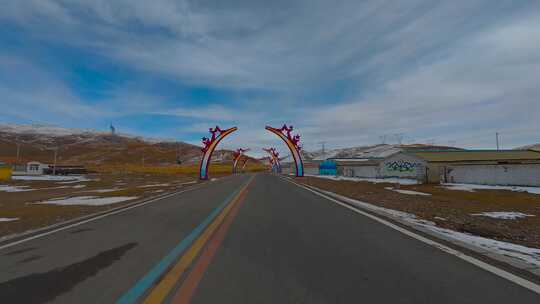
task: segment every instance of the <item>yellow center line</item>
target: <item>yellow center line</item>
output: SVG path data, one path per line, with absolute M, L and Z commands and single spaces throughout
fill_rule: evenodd
M 153 304 L 162 303 L 181 277 L 186 270 L 191 264 L 203 247 L 213 233 L 223 221 L 226 216 L 232 208 L 239 200 L 253 179 L 253 176 L 245 187 L 242 188 L 232 201 L 220 214 L 190 248 L 153 289 L 144 301 L 145 304 Z

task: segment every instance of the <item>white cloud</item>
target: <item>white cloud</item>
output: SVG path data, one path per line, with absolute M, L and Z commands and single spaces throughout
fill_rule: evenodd
M 2 114 L 20 118 L 32 121 L 45 121 L 48 119 L 62 117 L 66 119 L 80 119 L 100 115 L 99 111 L 95 108 L 86 104 L 77 96 L 61 81 L 57 79 L 54 75 L 23 59 L 18 57 L 9 56 L 0 56 L 0 92 L 2 108 Z
M 473 0 L 436 3 L 425 0 L 405 1 L 344 1 L 337 3 L 325 1 L 240 1 L 236 2 L 166 1 L 64 1 L 43 0 L 39 1 L 8 1 L 0 14 L 0 21 L 16 23 L 34 39 L 71 47 L 88 49 L 119 64 L 125 64 L 142 73 L 171 79 L 182 83 L 231 91 L 235 102 L 210 100 L 210 105 L 193 105 L 187 100 L 171 100 L 153 91 L 131 87 L 116 89 L 108 99 L 91 108 L 50 74 L 44 84 L 24 91 L 10 84 L 0 84 L 3 93 L 16 105 L 8 114 L 21 116 L 34 104 L 41 106 L 47 101 L 55 100 L 46 110 L 61 116 L 97 112 L 101 115 L 158 114 L 198 120 L 190 127 L 183 128 L 183 134 L 205 129 L 216 124 L 239 126 L 243 134 L 232 139 L 231 145 L 261 147 L 277 142 L 263 130 L 264 124 L 294 123 L 301 131 L 306 148 L 315 148 L 321 139 L 338 146 L 374 143 L 380 135 L 402 132 L 417 140 L 426 141 L 434 137 L 439 143 L 454 140 L 467 146 L 488 147 L 492 141 L 486 136 L 498 131 L 508 134 L 508 145 L 518 145 L 540 140 L 536 137 L 540 110 L 538 82 L 540 78 L 540 16 L 537 2 Z M 265 92 L 255 99 L 244 92 Z M 351 91 L 341 97 L 337 95 L 343 86 Z

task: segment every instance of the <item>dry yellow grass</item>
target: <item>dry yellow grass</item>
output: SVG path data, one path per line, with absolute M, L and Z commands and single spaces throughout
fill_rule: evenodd
M 196 176 L 192 176 L 185 174 L 158 174 L 127 172 L 89 174 L 86 180 L 65 185 L 64 181 L 47 181 L 17 180 L 1 183 L 13 186 L 26 187 L 32 191 L 16 192 L 8 192 L 0 191 L 0 217 L 19 218 L 15 221 L 0 222 L 0 236 L 17 233 L 53 224 L 73 218 L 106 210 L 131 203 L 133 201 L 128 201 L 107 205 L 96 206 L 86 205 L 61 205 L 41 204 L 37 203 L 53 199 L 69 197 L 75 198 L 88 196 L 101 198 L 118 196 L 133 197 L 143 199 L 187 187 L 186 183 L 190 183 L 197 180 Z
M 128 172 L 141 173 L 164 174 L 178 174 L 197 175 L 199 172 L 199 165 L 181 166 L 143 166 L 126 164 L 128 165 L 110 165 L 94 167 L 90 168 L 91 170 L 101 172 Z M 209 173 L 222 174 L 232 174 L 232 168 L 230 164 L 210 164 Z M 267 170 L 267 169 L 264 165 L 254 164 L 248 164 L 244 171 L 249 172 L 255 172 Z

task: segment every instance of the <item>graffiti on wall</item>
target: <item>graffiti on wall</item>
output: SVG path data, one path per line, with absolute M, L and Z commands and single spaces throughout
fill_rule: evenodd
M 388 171 L 395 172 L 415 172 L 416 168 L 420 167 L 422 163 L 418 163 L 401 160 L 396 160 L 398 161 L 394 161 L 385 163 L 385 166 Z

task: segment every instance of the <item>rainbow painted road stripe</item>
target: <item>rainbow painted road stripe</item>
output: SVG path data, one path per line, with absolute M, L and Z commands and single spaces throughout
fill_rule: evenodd
M 200 224 L 167 255 L 159 262 L 142 278 L 116 302 L 120 304 L 140 303 L 143 298 L 145 303 L 150 304 L 161 303 L 171 296 L 172 291 L 177 287 L 180 280 L 186 275 L 186 271 L 190 266 L 194 262 L 209 240 L 220 226 L 228 217 L 233 209 L 238 206 L 245 196 L 248 187 L 253 179 L 252 176 L 241 188 L 233 193 L 223 202 Z

